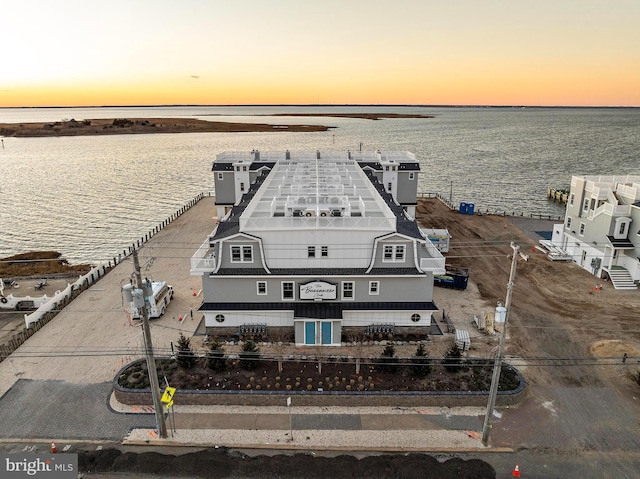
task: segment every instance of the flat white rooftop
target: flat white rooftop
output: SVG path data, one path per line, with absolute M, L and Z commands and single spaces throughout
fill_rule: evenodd
M 240 231 L 276 230 L 281 229 L 337 228 L 395 230 L 396 217 L 364 172 L 354 157 L 349 158 L 349 153 L 329 152 L 297 152 L 295 153 L 280 153 L 276 159 L 272 155 L 260 153 L 260 161 L 276 161 L 275 165 L 254 196 L 240 217 Z M 378 157 L 373 155 L 370 161 L 379 161 Z

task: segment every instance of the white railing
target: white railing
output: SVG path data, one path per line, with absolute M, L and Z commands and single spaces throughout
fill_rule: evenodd
M 83 289 L 97 282 L 104 273 L 100 273 L 104 269 L 100 266 L 94 268 L 86 274 L 80 277 L 72 284 L 68 284 L 64 290 L 60 291 L 56 291 L 55 295 L 46 302 L 40 305 L 40 307 L 34 312 L 30 314 L 25 314 L 25 322 L 27 329 L 32 324 L 38 321 L 48 312 L 59 308 L 60 303 L 72 297 L 72 292 L 77 289 Z
M 396 218 L 378 217 L 359 217 L 353 216 L 349 217 L 315 216 L 308 217 L 304 216 L 302 217 L 292 217 L 240 218 L 240 227 L 242 231 L 261 230 L 279 230 L 284 229 L 289 230 L 319 228 L 345 228 L 379 230 L 395 230 Z
M 191 274 L 198 273 L 203 273 L 215 269 L 215 265 L 216 259 L 215 254 L 209 244 L 209 239 L 207 239 L 194 254 L 191 259 Z
M 431 272 L 434 274 L 445 274 L 446 272 L 445 263 L 445 259 L 435 258 L 422 258 L 420 261 L 420 270 L 427 272 Z
M 424 248 L 427 253 L 432 257 L 428 258 L 420 258 L 420 269 L 424 271 L 428 271 L 437 274 L 444 274 L 446 270 L 445 264 L 446 260 L 436 246 L 429 242 L 424 243 Z
M 606 203 L 601 206 L 595 210 L 590 210 L 588 217 L 589 219 L 593 219 L 597 217 L 601 214 L 605 214 L 612 217 L 625 216 L 630 216 L 631 212 L 631 205 L 614 205 L 610 203 Z
M 620 197 L 623 197 L 630 203 L 640 200 L 640 184 L 634 183 L 632 186 L 620 184 L 617 187 L 617 192 Z

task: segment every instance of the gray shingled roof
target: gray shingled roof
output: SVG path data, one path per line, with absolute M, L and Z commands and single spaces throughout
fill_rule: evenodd
M 232 163 L 222 162 L 214 162 L 212 167 L 212 171 L 233 171 L 234 169 L 233 165 Z
M 392 195 L 387 192 L 384 187 L 370 170 L 363 170 L 387 205 L 392 211 L 396 217 L 396 231 L 401 234 L 418 239 L 424 239 L 416 222 L 410 219 L 405 215 L 403 207 L 395 202 Z
M 248 303 L 203 303 L 197 311 L 293 311 L 296 318 L 337 319 L 343 319 L 343 311 L 391 310 L 398 311 L 438 311 L 437 306 L 432 302 L 343 302 L 329 301 L 317 302 L 313 301 L 305 302 L 290 302 L 280 301 L 278 302 Z
M 402 275 L 424 275 L 415 268 L 373 268 L 370 273 L 367 273 L 365 268 L 275 268 L 277 269 L 270 269 L 270 275 L 295 277 L 299 276 L 312 277 L 341 276 L 339 275 L 350 276 L 358 275 L 379 276 L 384 276 L 389 275 L 393 276 Z M 262 268 L 221 268 L 215 275 L 242 276 L 258 276 L 269 274 Z

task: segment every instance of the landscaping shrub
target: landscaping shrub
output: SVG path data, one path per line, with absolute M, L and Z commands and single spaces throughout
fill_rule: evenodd
M 224 349 L 219 341 L 215 340 L 211 343 L 206 359 L 206 363 L 209 368 L 215 371 L 221 371 L 227 368 L 227 361 Z
M 425 346 L 421 343 L 416 350 L 415 356 L 412 357 L 413 371 L 415 376 L 423 378 L 427 376 L 431 373 L 431 369 L 430 359 L 427 354 Z
M 253 341 L 249 340 L 245 341 L 242 347 L 242 351 L 239 355 L 240 359 L 239 363 L 240 367 L 244 369 L 251 370 L 256 369 L 259 365 L 259 360 L 261 356 L 258 347 Z
M 395 369 L 398 365 L 397 360 L 395 357 L 395 346 L 389 343 L 385 348 L 381 354 L 379 361 L 380 361 L 380 370 L 389 372 Z
M 190 369 L 195 365 L 196 361 L 196 356 L 190 345 L 190 339 L 187 338 L 181 333 L 179 337 L 177 349 L 176 360 L 179 366 L 184 369 Z
M 453 344 L 445 354 L 442 363 L 446 370 L 450 372 L 456 372 L 465 371 L 469 369 L 465 362 L 462 358 L 462 352 L 455 342 Z

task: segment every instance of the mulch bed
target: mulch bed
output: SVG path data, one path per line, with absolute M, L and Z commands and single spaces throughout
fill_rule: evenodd
M 430 373 L 423 377 L 417 376 L 412 365 L 382 365 L 378 363 L 362 363 L 358 374 L 354 360 L 319 362 L 315 360 L 282 362 L 282 371 L 279 370 L 278 361 L 264 360 L 257 362 L 251 370 L 241 368 L 238 360 L 227 360 L 228 368 L 218 371 L 206 368 L 204 358 L 199 358 L 193 368 L 183 369 L 173 360 L 161 360 L 157 362 L 159 374 L 163 383 L 165 376 L 171 386 L 181 390 L 220 390 L 329 391 L 488 391 L 490 384 L 493 364 L 484 360 L 466 360 L 461 368 L 446 367 L 439 363 L 443 360 L 433 358 Z M 125 388 L 143 389 L 148 387 L 145 362 L 138 362 L 133 364 L 119 376 L 118 383 Z M 501 390 L 516 389 L 520 381 L 514 371 L 504 367 L 501 378 Z

